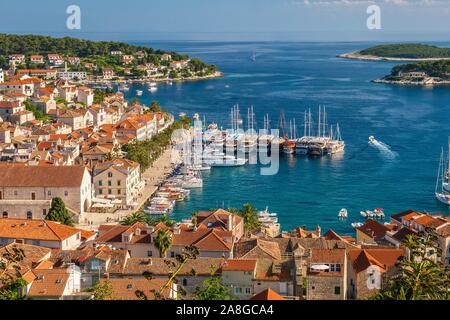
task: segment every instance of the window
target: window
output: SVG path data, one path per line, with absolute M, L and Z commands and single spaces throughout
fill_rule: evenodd
M 103 194 L 103 190 L 101 189 L 99 189 L 99 194 Z
M 334 294 L 339 295 L 340 295 L 340 287 L 334 287 Z
M 340 272 L 341 270 L 341 265 L 340 264 L 336 264 L 336 269 L 335 267 L 336 272 Z
M 183 278 L 182 283 L 183 286 L 187 286 L 188 282 L 186 278 Z
M 110 178 L 114 176 L 113 175 L 110 171 L 108 174 L 108 178 L 109 176 Z
M 102 180 L 99 180 L 98 183 L 99 186 L 102 186 Z
M 110 179 L 108 182 L 108 186 L 112 186 L 112 181 Z
M 4 211 L 2 215 L 3 218 L 8 218 L 8 212 Z
M 117 180 L 117 185 L 120 186 L 121 186 L 121 180 Z
M 112 190 L 110 189 L 108 189 L 108 194 L 112 195 L 110 194 L 112 194 Z
M 148 257 L 152 257 L 153 254 L 152 251 L 147 251 L 147 255 Z
M 18 192 L 16 191 L 14 191 L 14 196 L 17 196 L 18 194 Z
M 47 192 L 48 196 L 49 196 L 53 195 L 52 194 L 50 190 L 48 190 L 48 194 Z
M 43 216 L 45 217 L 47 214 L 47 210 L 45 209 L 43 209 Z
M 121 189 L 118 189 L 117 192 L 120 196 L 121 193 Z
M 247 287 L 246 289 L 245 287 L 245 293 L 246 295 L 250 295 L 251 293 L 251 288 Z
M 171 257 L 174 258 L 175 256 L 175 252 L 173 251 L 171 251 Z
M 242 294 L 242 288 L 240 287 L 236 287 L 235 290 L 235 294 L 239 294 L 238 295 Z
M 68 196 L 68 191 L 65 191 L 64 194 L 66 196 Z
M 28 220 L 30 220 L 34 217 L 33 216 L 32 212 L 28 211 L 26 214 Z

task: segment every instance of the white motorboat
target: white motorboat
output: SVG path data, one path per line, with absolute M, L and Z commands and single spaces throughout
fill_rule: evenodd
M 149 86 L 148 91 L 153 92 L 157 91 L 158 90 L 157 87 L 150 87 Z
M 343 208 L 339 211 L 338 217 L 341 218 L 346 218 L 348 217 L 348 213 L 347 209 Z
M 361 216 L 363 217 L 367 217 L 367 213 L 364 211 L 360 211 Z
M 351 223 L 351 225 L 353 228 L 357 228 L 363 226 L 363 223 L 361 222 L 353 222 L 355 223 Z
M 136 90 L 136 95 L 138 96 L 142 96 L 143 95 L 143 91 L 141 90 Z
M 183 184 L 181 184 L 183 188 L 189 188 L 187 189 L 196 188 L 202 188 L 203 186 L 203 180 L 200 178 L 194 177 L 184 178 L 182 183 Z
M 369 142 L 373 144 L 376 142 L 376 138 L 375 140 L 374 136 L 369 136 Z

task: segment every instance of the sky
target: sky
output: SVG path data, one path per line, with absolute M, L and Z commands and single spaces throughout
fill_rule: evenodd
M 423 41 L 450 41 L 450 0 L 129 0 L 125 1 L 111 0 L 25 0 L 21 1 L 0 1 L 0 33 L 43 34 L 58 36 L 72 36 L 98 40 L 121 40 L 130 41 L 155 40 L 206 40 L 229 41 Z M 78 5 L 81 11 L 81 30 L 69 30 L 65 24 L 69 15 L 66 12 L 68 5 Z M 366 11 L 369 6 L 374 4 L 380 7 L 381 29 L 375 30 L 368 29 L 366 22 L 369 16 Z

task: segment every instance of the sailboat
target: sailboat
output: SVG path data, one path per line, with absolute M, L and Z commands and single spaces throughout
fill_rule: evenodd
M 256 131 L 254 127 L 254 115 L 253 106 L 251 106 L 248 110 L 248 115 L 247 132 L 244 136 L 241 144 L 238 146 L 239 150 L 240 150 L 246 153 L 249 153 L 257 148 L 257 141 L 258 137 L 256 133 Z
M 445 191 L 450 192 L 450 136 L 448 139 L 448 146 L 447 165 L 447 169 L 444 171 L 445 173 L 444 177 L 443 175 L 442 187 Z
M 262 133 L 258 138 L 258 144 L 259 150 L 263 151 L 267 151 L 271 148 L 271 144 L 274 139 L 274 135 L 270 133 L 269 115 L 268 114 L 264 116 L 264 129 Z
M 450 206 L 450 196 L 448 192 L 444 190 L 444 182 L 446 178 L 446 164 L 444 160 L 444 152 L 442 149 L 441 153 L 438 171 L 437 176 L 435 191 L 435 195 L 438 201 L 447 205 Z
M 285 140 L 283 147 L 283 153 L 288 154 L 293 154 L 296 144 L 296 136 L 295 121 L 295 117 L 293 123 L 291 119 L 289 122 L 290 131 L 290 135 Z

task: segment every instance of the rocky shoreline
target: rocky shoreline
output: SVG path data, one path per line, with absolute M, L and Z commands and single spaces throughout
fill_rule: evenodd
M 450 60 L 450 58 L 399 58 L 385 57 L 366 55 L 362 55 L 361 56 L 360 51 L 353 51 L 355 52 L 340 54 L 336 56 L 340 58 L 351 59 L 359 60 L 374 61 L 412 61 L 410 62 L 419 61 L 431 61 L 446 60 Z
M 401 80 L 393 80 L 379 79 L 371 80 L 371 82 L 375 83 L 390 84 L 398 85 L 411 86 L 427 86 L 446 85 L 450 85 L 450 81 L 446 80 L 427 79 L 422 81 Z

